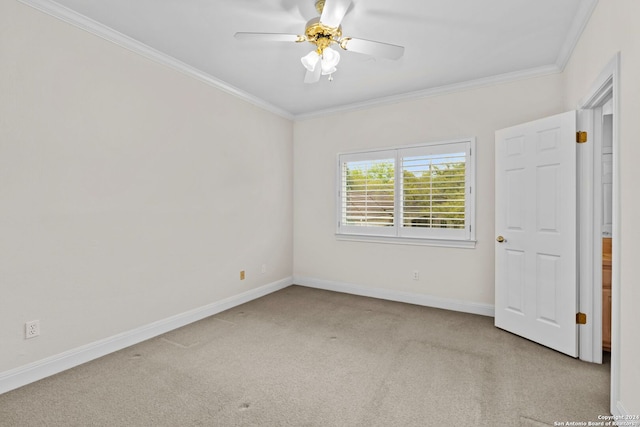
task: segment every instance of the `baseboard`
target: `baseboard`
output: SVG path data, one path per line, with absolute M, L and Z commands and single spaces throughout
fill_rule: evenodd
M 294 284 L 314 288 L 363 296 L 424 306 L 444 309 L 493 317 L 495 312 L 493 305 L 477 303 L 413 293 L 376 288 L 372 288 L 354 284 L 307 277 L 301 277 L 295 276 L 293 282 Z
M 359 285 L 307 277 L 289 277 L 205 306 L 180 314 L 101 340 L 28 364 L 18 368 L 0 373 L 0 394 L 20 387 L 82 364 L 181 327 L 295 284 L 308 287 L 425 306 L 494 317 L 494 307 L 490 305 L 398 291 L 367 287 Z
M 622 402 L 618 401 L 612 413 L 614 420 L 617 424 L 612 424 L 615 425 L 633 427 L 640 427 L 640 420 L 637 419 L 638 414 L 631 414 L 627 411 Z
M 26 365 L 18 368 L 0 373 L 0 394 L 20 387 L 90 361 L 141 342 L 250 301 L 287 287 L 293 283 L 292 278 L 288 277 L 199 308 L 164 319 L 111 337 L 88 344 Z

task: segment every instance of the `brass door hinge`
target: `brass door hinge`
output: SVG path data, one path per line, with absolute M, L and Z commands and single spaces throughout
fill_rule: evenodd
M 586 131 L 577 131 L 576 134 L 576 142 L 579 143 L 586 143 L 588 135 Z
M 587 322 L 587 316 L 585 313 L 579 312 L 576 315 L 576 323 L 582 325 L 586 324 Z

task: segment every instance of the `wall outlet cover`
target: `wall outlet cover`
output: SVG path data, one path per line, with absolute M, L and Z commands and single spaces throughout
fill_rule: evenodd
M 36 337 L 40 335 L 40 327 L 39 320 L 34 320 L 25 323 L 25 339 L 28 339 Z

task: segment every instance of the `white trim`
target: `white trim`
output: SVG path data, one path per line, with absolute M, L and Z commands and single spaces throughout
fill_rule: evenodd
M 177 59 L 140 42 L 113 29 L 76 12 L 51 0 L 17 0 L 38 10 L 118 45 L 124 48 L 141 55 L 157 63 L 164 65 L 250 103 L 260 108 L 290 120 L 294 118 L 292 114 L 270 103 L 241 90 L 225 82 L 195 68 Z
M 632 415 L 637 418 L 638 414 L 630 414 L 626 409 L 621 402 L 617 402 L 617 405 L 613 408 L 612 408 L 611 412 L 614 417 L 617 417 L 616 420 L 618 423 L 618 425 L 622 425 L 630 427 L 640 427 L 640 420 L 632 420 L 627 418 Z M 629 424 L 623 424 L 627 422 Z
M 596 262 L 597 257 L 595 253 L 596 233 L 595 225 L 599 223 L 599 213 L 594 207 L 599 205 L 595 200 L 600 200 L 594 184 L 596 177 L 595 170 L 597 166 L 594 162 L 596 134 L 594 130 L 594 111 L 590 109 L 580 109 L 578 113 L 578 119 L 577 123 L 579 131 L 586 131 L 590 137 L 588 143 L 577 145 L 578 224 L 578 304 L 579 311 L 587 315 L 587 323 L 578 327 L 579 339 L 579 358 L 585 362 L 602 363 L 602 322 L 597 320 L 602 318 L 601 302 L 595 284 L 601 282 L 602 277 L 601 273 L 602 257 L 600 252 L 600 261 Z
M 591 109 L 599 106 L 611 90 L 613 97 L 612 101 L 613 115 L 613 198 L 612 251 L 612 303 L 611 372 L 610 410 L 615 413 L 621 405 L 619 401 L 620 393 L 620 255 L 620 208 L 621 204 L 620 193 L 620 144 L 619 137 L 621 112 L 620 107 L 620 73 L 621 55 L 619 51 L 609 62 L 594 82 L 588 94 L 580 104 L 579 108 Z M 598 256 L 595 240 L 602 236 L 593 236 L 592 241 L 584 241 L 582 247 L 587 251 L 592 251 L 594 258 Z M 581 287 L 580 292 L 593 292 L 596 287 L 594 283 L 590 289 Z M 584 333 L 591 333 L 587 327 Z M 597 349 L 598 343 L 594 343 L 594 349 Z M 599 227 L 599 224 L 592 224 L 593 227 Z M 598 264 L 593 268 L 601 268 Z M 594 206 L 593 209 L 600 208 Z
M 336 240 L 342 241 L 361 242 L 371 243 L 394 244 L 404 245 L 423 246 L 448 247 L 453 248 L 473 249 L 476 245 L 477 240 L 464 240 L 442 239 L 430 239 L 411 237 L 379 236 L 371 236 L 360 234 L 336 233 Z
M 540 77 L 560 73 L 562 70 L 555 65 L 548 65 L 530 69 L 487 77 L 438 87 L 375 99 L 316 111 L 308 113 L 295 114 L 294 119 L 297 121 L 317 118 L 339 113 L 351 112 L 408 101 L 416 100 L 453 93 L 513 82 L 526 79 Z
M 245 303 L 290 286 L 293 282 L 291 276 L 283 279 L 201 307 L 125 332 L 34 362 L 18 368 L 0 373 L 0 394 L 17 388 L 74 367 L 181 327 Z
M 621 323 L 620 314 L 621 292 L 620 274 L 621 270 L 620 257 L 621 226 L 620 209 L 621 205 L 620 190 L 621 186 L 620 169 L 620 120 L 622 116 L 620 105 L 620 72 L 621 56 L 619 52 L 611 62 L 613 81 L 613 158 L 613 190 L 612 203 L 613 207 L 612 222 L 612 321 L 611 390 L 610 394 L 613 407 L 620 405 L 620 333 Z
M 361 154 L 363 154 L 362 158 L 365 159 L 369 158 L 369 153 L 386 152 L 400 150 L 420 148 L 433 145 L 434 146 L 451 144 L 472 142 L 473 144 L 472 148 L 475 149 L 476 136 L 472 137 L 463 137 L 444 140 L 431 140 L 420 142 L 401 145 L 396 145 L 379 148 L 370 148 L 366 147 L 366 143 L 362 148 L 338 152 L 338 157 L 346 155 L 351 156 Z M 384 154 L 379 157 L 376 158 L 384 158 Z
M 586 27 L 593 12 L 598 3 L 598 0 L 583 0 L 579 2 L 579 8 L 576 13 L 569 32 L 564 42 L 557 59 L 556 64 L 559 69 L 563 71 L 571 56 L 583 32 Z
M 362 296 L 423 306 L 494 317 L 494 305 L 438 297 L 424 294 L 420 294 L 376 288 L 362 285 L 348 283 L 309 277 L 294 276 L 293 284 L 313 288 Z

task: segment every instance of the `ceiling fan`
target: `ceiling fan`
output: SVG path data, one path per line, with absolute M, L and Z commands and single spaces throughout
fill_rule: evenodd
M 317 83 L 322 75 L 328 75 L 329 81 L 333 80 L 333 74 L 340 59 L 340 53 L 330 47 L 335 44 L 344 50 L 356 52 L 378 57 L 393 59 L 399 59 L 404 54 L 404 47 L 375 41 L 342 36 L 342 30 L 341 23 L 353 0 L 316 0 L 315 6 L 320 16 L 309 20 L 306 25 L 304 35 L 272 33 L 238 32 L 234 35 L 237 39 L 244 40 L 272 41 L 283 42 L 294 42 L 298 43 L 307 42 L 314 44 L 316 48 L 300 59 L 307 71 L 304 79 L 304 83 Z

